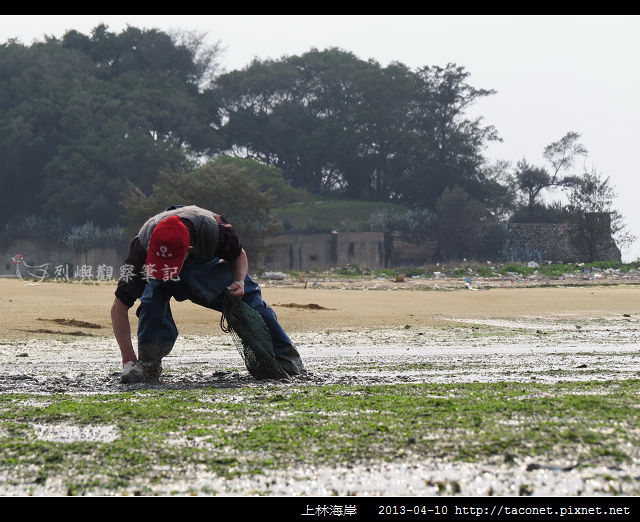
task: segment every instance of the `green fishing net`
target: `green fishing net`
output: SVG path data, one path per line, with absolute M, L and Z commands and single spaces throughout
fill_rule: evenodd
M 225 290 L 223 297 L 223 307 L 221 321 L 222 330 L 231 334 L 234 343 L 244 361 L 246 368 L 253 377 L 259 380 L 266 379 L 279 379 L 288 378 L 287 373 L 283 370 L 275 359 L 270 333 L 262 317 L 248 305 Z

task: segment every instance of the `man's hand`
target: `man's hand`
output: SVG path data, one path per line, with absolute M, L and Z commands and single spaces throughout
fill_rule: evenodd
M 248 261 L 245 250 L 243 248 L 240 254 L 237 258 L 230 262 L 231 271 L 233 279 L 233 283 L 227 288 L 233 297 L 242 298 L 244 295 L 244 283 L 248 268 Z
M 112 324 L 115 337 L 120 349 L 123 364 L 137 359 L 131 340 L 131 334 L 130 323 L 128 315 L 129 309 L 125 304 L 116 297 L 111 309 Z
M 237 298 L 242 298 L 244 295 L 244 281 L 234 281 L 231 285 L 226 288 L 230 291 L 231 295 Z

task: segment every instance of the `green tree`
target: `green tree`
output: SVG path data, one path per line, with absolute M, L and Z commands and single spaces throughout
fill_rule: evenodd
M 4 189 L 0 192 L 0 202 L 7 216 L 17 220 L 38 212 L 49 196 L 44 189 L 47 180 L 44 169 L 56 151 L 67 139 L 61 127 L 60 117 L 73 98 L 78 88 L 90 82 L 91 78 L 86 72 L 91 62 L 79 52 L 66 52 L 57 46 L 41 43 L 28 48 L 16 42 L 9 42 L 0 46 L 0 180 Z
M 405 120 L 398 156 L 405 158 L 405 162 L 393 178 L 393 198 L 408 204 L 434 209 L 436 202 L 446 188 L 462 187 L 477 199 L 485 202 L 488 207 L 496 206 L 492 199 L 501 197 L 502 186 L 486 175 L 484 166 L 483 150 L 488 142 L 499 139 L 495 128 L 484 124 L 482 117 L 471 119 L 465 113 L 478 99 L 494 94 L 494 90 L 478 89 L 469 84 L 470 73 L 460 66 L 449 64 L 445 67 L 423 67 L 412 73 L 411 82 L 405 82 L 410 94 L 402 114 L 398 114 L 398 120 Z
M 583 156 L 587 154 L 585 147 L 579 142 L 580 134 L 570 131 L 559 140 L 545 147 L 543 155 L 550 165 L 551 170 L 529 164 L 524 158 L 518 163 L 512 181 L 514 188 L 524 197 L 524 201 L 520 206 L 525 208 L 526 212 L 518 212 L 519 219 L 525 219 L 529 221 L 546 221 L 545 214 L 545 209 L 549 207 L 540 201 L 542 192 L 552 188 L 570 189 L 580 182 L 580 178 L 572 173 L 571 170 L 578 156 Z
M 496 94 L 494 90 L 475 88 L 467 82 L 471 74 L 463 67 L 449 62 L 446 67 L 428 66 L 418 69 L 417 74 L 420 81 L 420 89 L 416 102 L 416 124 L 425 143 L 429 145 L 425 150 L 429 157 L 440 164 L 458 165 L 475 168 L 482 162 L 482 148 L 486 142 L 499 139 L 495 127 L 483 125 L 483 118 L 468 119 L 465 113 L 478 99 Z
M 483 203 L 473 198 L 463 187 L 455 186 L 451 188 L 446 187 L 436 204 L 438 251 L 437 255 L 442 259 L 479 259 L 489 256 L 497 251 L 502 239 L 497 222 Z
M 559 183 L 563 180 L 558 179 L 561 172 L 569 170 L 574 164 L 578 156 L 586 156 L 587 152 L 586 148 L 579 142 L 581 135 L 573 131 L 568 131 L 561 139 L 546 146 L 543 154 L 544 158 L 551 164 L 552 168 L 551 178 L 554 183 Z
M 617 195 L 615 188 L 611 184 L 610 177 L 604 177 L 593 168 L 590 172 L 586 170 L 577 182 L 573 185 L 569 194 L 569 208 L 573 215 L 574 219 L 583 224 L 584 231 L 589 234 L 586 216 L 590 213 L 605 213 L 609 215 L 610 221 L 610 232 L 617 245 L 622 248 L 629 246 L 635 241 L 636 236 L 631 233 L 621 212 L 614 207 L 614 202 Z
M 91 221 L 102 227 L 118 223 L 121 213 L 120 200 L 128 181 L 144 191 L 149 193 L 160 169 L 185 170 L 199 155 L 216 153 L 219 146 L 215 126 L 217 114 L 216 97 L 204 88 L 210 84 L 216 49 L 207 51 L 197 37 L 172 37 L 159 31 L 130 28 L 117 35 L 101 24 L 88 36 L 71 30 L 60 39 L 50 38 L 27 47 L 14 41 L 0 45 L 0 179 L 5 187 L 0 202 L 14 221 L 37 212 L 64 220 L 68 227 Z
M 499 140 L 496 129 L 489 125 L 485 125 L 482 118 L 468 119 L 466 112 L 478 99 L 495 94 L 493 90 L 475 88 L 468 83 L 470 74 L 464 67 L 449 63 L 446 67 L 422 67 L 416 71 L 417 89 L 413 97 L 410 114 L 412 132 L 417 138 L 414 147 L 414 159 L 412 167 L 402 179 L 402 187 L 397 188 L 406 200 L 432 208 L 436 201 L 447 187 L 451 188 L 457 185 L 482 199 L 490 194 L 480 195 L 485 181 L 482 176 L 483 150 L 488 142 Z
M 432 207 L 445 188 L 460 185 L 472 193 L 481 192 L 488 183 L 479 170 L 483 162 L 481 152 L 488 140 L 498 139 L 494 128 L 484 125 L 481 118 L 469 119 L 464 113 L 476 100 L 494 92 L 473 87 L 468 84 L 469 72 L 450 63 L 446 68 L 423 68 L 415 72 L 399 62 L 383 67 L 373 60 L 365 61 L 340 49 L 314 50 L 299 56 L 285 57 L 279 60 L 255 61 L 245 69 L 220 76 L 216 82 L 221 102 L 225 124 L 221 128 L 229 149 L 280 168 L 289 182 L 317 194 L 326 193 L 343 194 L 350 198 L 380 201 L 391 200 Z M 494 196 L 497 184 L 478 197 L 486 199 Z
M 354 141 L 353 126 L 348 120 L 349 106 L 358 103 L 358 95 L 353 88 L 353 77 L 359 69 L 369 66 L 351 54 L 334 49 L 324 52 L 313 50 L 301 56 L 286 57 L 280 60 L 255 60 L 245 69 L 220 76 L 216 82 L 222 106 L 225 123 L 221 129 L 229 150 L 238 150 L 250 157 L 281 169 L 286 179 L 294 186 L 320 193 L 344 184 L 344 160 L 354 157 Z
M 142 224 L 151 216 L 173 205 L 179 204 L 196 205 L 222 215 L 232 224 L 249 255 L 254 257 L 264 251 L 264 238 L 279 231 L 279 225 L 271 214 L 271 210 L 278 205 L 308 198 L 308 194 L 298 189 L 293 189 L 285 183 L 281 172 L 252 160 L 231 158 L 222 156 L 190 172 L 161 172 L 151 194 L 147 196 L 135 186 L 129 184 L 127 196 L 124 198 L 125 218 L 129 234 L 134 235 Z
M 531 213 L 538 202 L 538 197 L 541 191 L 554 185 L 552 177 L 545 169 L 528 164 L 526 160 L 522 159 L 517 165 L 517 169 L 515 173 L 515 178 L 517 187 L 524 195 L 526 208 Z

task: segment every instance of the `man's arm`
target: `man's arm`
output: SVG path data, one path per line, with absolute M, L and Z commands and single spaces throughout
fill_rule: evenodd
M 112 306 L 111 311 L 112 324 L 115 337 L 120 349 L 123 365 L 130 361 L 136 361 L 137 357 L 131 341 L 131 332 L 130 323 L 128 315 L 129 309 L 122 301 L 116 297 Z
M 142 271 L 146 258 L 146 251 L 142 246 L 137 236 L 131 240 L 128 253 L 124 263 L 127 270 L 120 279 L 115 293 L 116 297 L 111 308 L 111 314 L 113 331 L 120 349 L 123 365 L 130 361 L 136 361 L 137 357 L 131 341 L 131 328 L 128 315 L 130 308 L 142 294 L 146 285 L 146 281 L 142 276 Z
M 240 255 L 230 263 L 233 279 L 233 283 L 228 288 L 233 296 L 238 298 L 242 298 L 244 294 L 244 283 L 248 270 L 248 259 L 245 251 L 242 248 Z

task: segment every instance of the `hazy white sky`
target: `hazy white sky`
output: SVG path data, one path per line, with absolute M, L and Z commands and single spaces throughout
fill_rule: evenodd
M 242 68 L 254 58 L 278 58 L 284 55 L 300 54 L 312 48 L 338 47 L 352 52 L 362 59 L 372 58 L 385 65 L 391 61 L 399 61 L 412 68 L 428 65 L 446 65 L 449 61 L 464 66 L 471 75 L 469 81 L 474 87 L 495 89 L 498 93 L 479 102 L 472 110 L 497 128 L 503 142 L 491 145 L 487 151 L 489 158 L 516 162 L 524 157 L 530 163 L 544 165 L 542 153 L 545 146 L 571 130 L 582 134 L 582 142 L 589 152 L 586 160 L 578 165 L 610 177 L 618 195 L 616 204 L 625 217 L 631 232 L 640 237 L 640 184 L 637 154 L 640 116 L 640 67 L 640 16 L 460 15 L 73 15 L 0 15 L 0 43 L 14 37 L 27 45 L 48 35 L 59 37 L 71 28 L 87 34 L 101 22 L 117 33 L 129 25 L 141 28 L 183 29 L 206 33 L 211 43 L 219 41 L 224 49 L 220 65 L 226 70 Z M 640 239 L 622 255 L 625 261 L 640 259 Z

